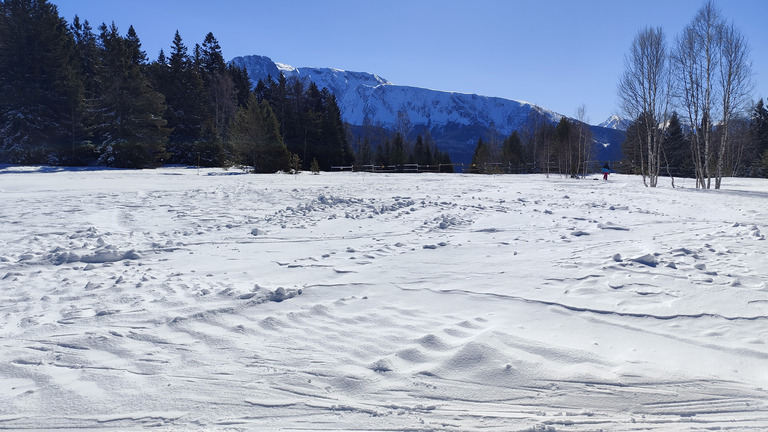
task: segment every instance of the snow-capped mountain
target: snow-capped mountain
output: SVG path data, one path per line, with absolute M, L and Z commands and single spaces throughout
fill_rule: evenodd
M 364 72 L 354 72 L 328 68 L 294 67 L 274 62 L 266 56 L 255 56 L 235 57 L 232 62 L 241 67 L 245 67 L 254 83 L 260 79 L 266 79 L 269 73 L 275 80 L 281 71 L 287 78 L 296 77 L 314 81 L 319 88 L 327 87 L 336 97 L 344 119 L 352 125 L 362 125 L 366 123 L 394 126 L 400 113 L 405 113 L 412 125 L 428 125 L 430 129 L 450 124 L 494 126 L 502 133 L 510 133 L 522 126 L 529 116 L 534 113 L 544 115 L 553 121 L 558 121 L 563 116 L 528 103 L 514 100 L 396 85 L 377 75 Z
M 618 116 L 619 115 L 612 115 L 607 119 L 603 122 L 597 126 L 617 130 L 626 131 L 631 123 L 631 121 Z
M 454 161 L 465 162 L 470 160 L 479 136 L 488 136 L 492 129 L 505 136 L 533 121 L 559 122 L 563 115 L 526 102 L 493 97 L 396 85 L 377 75 L 364 72 L 353 72 L 330 68 L 295 67 L 275 62 L 264 56 L 252 55 L 233 58 L 232 63 L 245 68 L 254 84 L 270 76 L 275 80 L 281 72 L 288 78 L 295 77 L 313 81 L 320 88 L 326 87 L 335 95 L 344 120 L 360 131 L 365 124 L 394 129 L 400 118 L 405 118 L 418 134 L 428 130 L 440 147 L 449 152 Z

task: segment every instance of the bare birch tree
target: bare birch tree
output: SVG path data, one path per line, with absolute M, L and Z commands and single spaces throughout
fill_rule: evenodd
M 720 141 L 715 174 L 715 188 L 720 189 L 726 157 L 726 150 L 730 142 L 730 128 L 734 119 L 744 112 L 750 102 L 750 96 L 752 88 L 751 67 L 749 60 L 749 47 L 742 33 L 732 24 L 722 26 L 719 36 L 719 82 L 721 97 Z
M 746 106 L 751 88 L 751 67 L 748 59 L 749 49 L 744 36 L 732 25 L 727 25 L 713 1 L 708 0 L 678 38 L 673 56 L 676 78 L 677 98 L 687 114 L 688 122 L 692 129 L 691 148 L 698 187 L 710 189 L 712 177 L 715 176 L 715 188 L 720 188 L 727 149 L 730 140 L 729 125 Z M 720 130 L 715 135 L 715 125 Z
M 618 90 L 620 105 L 627 117 L 636 119 L 642 116 L 644 127 L 642 131 L 641 144 L 645 149 L 645 168 L 643 172 L 647 172 L 648 179 L 643 175 L 644 185 L 652 187 L 657 186 L 661 162 L 663 134 L 666 124 L 669 102 L 669 70 L 668 55 L 664 33 L 660 27 L 653 28 L 647 27 L 639 32 L 634 39 L 629 52 L 625 57 L 625 71 L 619 83 Z
M 686 113 L 688 122 L 692 130 L 691 148 L 697 187 L 710 188 L 712 157 L 712 119 L 714 115 L 714 102 L 716 98 L 714 85 L 718 66 L 718 58 L 717 54 L 719 29 L 722 25 L 722 17 L 712 1 L 708 1 L 698 12 L 693 21 L 686 27 L 678 38 L 673 55 L 673 62 L 675 66 L 678 98 Z
M 592 156 L 592 147 L 593 137 L 588 125 L 589 120 L 586 113 L 586 105 L 582 104 L 577 108 L 576 115 L 576 119 L 578 120 L 579 146 L 578 152 L 580 160 L 580 167 L 581 173 L 584 178 L 586 177 L 590 160 Z

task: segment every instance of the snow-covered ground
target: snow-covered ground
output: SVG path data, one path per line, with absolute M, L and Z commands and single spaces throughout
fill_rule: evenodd
M 246 175 L 233 171 L 172 168 L 138 171 L 4 167 L 0 177 L 0 430 L 238 430 L 608 431 L 767 430 L 768 421 L 768 180 L 726 179 L 723 190 L 699 191 L 692 181 L 677 180 L 678 187 L 643 188 L 640 178 L 615 175 L 608 181 L 537 176 L 336 174 Z

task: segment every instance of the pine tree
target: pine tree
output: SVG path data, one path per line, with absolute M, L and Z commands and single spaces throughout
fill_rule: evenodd
M 578 174 L 578 152 L 573 144 L 572 133 L 572 125 L 570 120 L 563 116 L 555 128 L 554 145 L 555 154 L 558 161 L 559 169 L 561 174 L 568 174 L 572 176 Z
M 294 174 L 297 174 L 301 172 L 302 164 L 302 162 L 298 154 L 292 153 L 290 155 L 290 165 L 291 169 Z
M 0 3 L 0 97 L 0 159 L 15 163 L 60 163 L 71 155 L 81 133 L 83 84 L 75 51 L 75 41 L 65 20 L 58 16 L 57 8 L 46 0 L 5 0 Z
M 131 24 L 124 39 L 126 46 L 127 52 L 130 57 L 130 63 L 135 65 L 144 66 L 148 60 L 145 52 L 141 48 L 141 44 L 139 38 Z
M 663 137 L 662 148 L 666 158 L 666 164 L 669 170 L 673 175 L 691 177 L 695 176 L 694 168 L 690 158 L 691 152 L 690 147 L 690 143 L 682 128 L 677 112 L 673 112 L 669 121 Z
M 448 152 L 447 151 L 443 152 L 439 150 L 437 146 L 435 146 L 435 152 L 434 161 L 440 165 L 439 172 L 444 173 L 454 173 L 454 168 Z
M 358 146 L 357 153 L 355 159 L 356 163 L 360 167 L 364 165 L 371 165 L 375 163 L 374 157 L 371 145 L 370 139 L 367 135 L 361 139 L 358 137 Z
M 436 148 L 436 144 L 433 139 L 429 131 L 427 130 L 423 140 L 424 144 L 424 158 L 423 163 L 428 166 L 435 165 L 439 163 L 435 158 L 432 148 Z
M 643 139 L 645 128 L 644 122 L 645 116 L 641 115 L 630 124 L 627 129 L 625 135 L 625 140 L 622 144 L 622 154 L 625 156 L 622 162 L 623 172 L 630 174 L 640 174 L 644 173 L 645 166 L 643 154 L 644 148 L 644 143 Z
M 524 151 L 521 139 L 517 131 L 513 131 L 504 141 L 502 145 L 502 164 L 505 169 L 509 168 L 513 172 L 518 172 L 523 160 L 523 155 Z
M 99 96 L 94 103 L 99 127 L 97 131 L 100 150 L 100 163 L 114 167 L 141 168 L 155 166 L 164 162 L 166 157 L 165 146 L 170 130 L 165 127 L 167 122 L 162 118 L 166 109 L 163 96 L 153 89 L 144 73 L 144 60 L 147 56 L 141 51 L 139 41 L 134 32 L 129 29 L 129 38 L 122 37 L 114 23 L 108 27 L 104 23 L 100 28 L 99 40 L 101 51 L 100 65 L 97 80 L 99 87 Z
M 233 82 L 235 89 L 238 107 L 243 107 L 247 105 L 251 92 L 251 81 L 245 68 L 242 68 L 234 64 L 228 64 L 228 71 Z
M 310 169 L 311 171 L 314 175 L 318 175 L 320 172 L 320 167 L 318 162 L 317 159 L 313 159 L 310 165 Z
M 442 173 L 443 172 L 448 172 L 443 170 L 445 168 L 440 165 L 443 163 L 443 155 L 440 151 L 437 145 L 435 145 L 434 149 L 433 162 L 438 165 L 438 171 Z
M 195 53 L 195 62 L 199 69 L 206 91 L 209 110 L 205 125 L 213 135 L 214 139 L 221 139 L 226 136 L 228 126 L 237 112 L 239 92 L 224 60 L 220 45 L 214 35 L 209 32 L 206 36 L 202 46 L 196 46 Z
M 426 165 L 425 160 L 425 148 L 423 138 L 420 134 L 417 137 L 413 147 L 412 162 L 421 165 Z
M 482 138 L 479 138 L 476 145 L 471 163 L 470 169 L 469 173 L 486 173 L 486 165 L 489 161 L 490 151 L 488 147 L 485 143 Z
M 81 22 L 79 17 L 76 15 L 70 28 L 74 38 L 76 48 L 75 52 L 79 63 L 79 69 L 85 84 L 85 91 L 84 96 L 86 100 L 93 99 L 97 91 L 97 88 L 95 80 L 98 68 L 99 56 L 99 50 L 97 36 L 93 33 L 93 29 L 88 21 Z
M 384 168 L 390 165 L 391 155 L 391 146 L 389 138 L 385 138 L 383 143 L 378 145 L 376 151 L 376 165 L 382 168 Z
M 88 21 L 81 22 L 76 15 L 70 28 L 75 40 L 75 52 L 78 71 L 83 81 L 82 108 L 79 112 L 79 118 L 73 122 L 73 146 L 71 158 L 67 163 L 74 165 L 88 165 L 94 163 L 98 157 L 98 150 L 92 141 L 95 123 L 92 110 L 87 109 L 97 97 L 98 87 L 96 83 L 96 76 L 99 66 L 100 54 L 96 36 Z
M 403 136 L 400 132 L 396 132 L 392 141 L 392 149 L 390 161 L 390 165 L 395 165 L 397 172 L 403 172 L 405 167 L 404 165 L 407 163 L 407 155 L 405 147 L 405 141 Z
M 354 157 L 353 153 L 349 144 L 340 111 L 335 97 L 326 87 L 321 92 L 323 99 L 322 126 L 322 131 L 321 140 L 326 146 L 325 152 L 326 158 L 326 169 L 330 169 L 331 165 L 336 165 L 347 166 L 353 163 Z
M 752 111 L 750 119 L 749 134 L 754 148 L 752 157 L 754 160 L 752 170 L 757 174 L 768 178 L 768 109 L 765 105 L 763 99 L 760 99 L 755 106 Z
M 172 129 L 167 147 L 171 163 L 192 164 L 199 163 L 204 166 L 218 166 L 224 161 L 220 142 L 212 132 L 213 127 L 205 128 L 208 112 L 206 94 L 199 68 L 195 67 L 194 61 L 189 55 L 178 30 L 173 39 L 170 57 L 166 63 L 159 58 L 153 65 L 156 87 L 165 96 L 167 108 L 166 113 L 168 128 Z
M 303 124 L 303 143 L 305 156 L 303 160 L 317 159 L 321 165 L 321 169 L 329 169 L 329 167 L 323 166 L 322 145 L 322 120 L 323 104 L 322 95 L 315 82 L 310 82 L 307 88 L 305 96 L 305 108 L 306 112 Z
M 252 94 L 246 107 L 240 108 L 232 124 L 230 138 L 232 145 L 241 163 L 252 166 L 253 172 L 265 173 L 288 169 L 290 155 L 283 141 L 279 131 L 279 124 L 270 106 L 264 99 L 260 103 L 256 96 Z
M 224 73 L 227 69 L 226 65 L 219 42 L 210 31 L 205 37 L 201 47 L 200 54 L 201 67 L 205 74 L 205 78 L 210 79 L 213 75 Z
M 276 87 L 272 91 L 273 98 L 270 101 L 270 105 L 280 125 L 280 131 L 282 136 L 286 137 L 286 129 L 288 97 L 288 87 L 287 80 L 283 73 L 280 73 L 278 78 Z

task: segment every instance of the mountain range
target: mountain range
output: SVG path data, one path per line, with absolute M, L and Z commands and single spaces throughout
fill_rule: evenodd
M 286 78 L 296 77 L 303 80 L 311 80 L 320 88 L 326 87 L 336 98 L 344 120 L 350 125 L 353 133 L 361 135 L 367 127 L 395 130 L 403 120 L 408 124 L 413 135 L 428 131 L 441 150 L 448 151 L 453 161 L 467 163 L 471 160 L 478 137 L 489 137 L 494 131 L 504 137 L 516 130 L 520 131 L 524 126 L 537 121 L 559 122 L 563 115 L 526 102 L 501 98 L 397 85 L 375 74 L 364 72 L 353 72 L 330 68 L 295 67 L 275 62 L 266 56 L 252 55 L 233 58 L 230 62 L 246 69 L 254 85 L 260 80 L 275 79 L 282 73 Z M 608 123 L 591 127 L 599 160 L 616 160 L 620 158 L 620 144 L 624 138 L 623 131 Z

